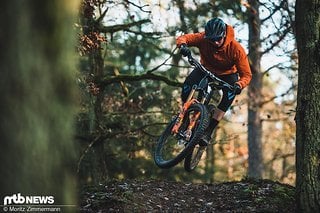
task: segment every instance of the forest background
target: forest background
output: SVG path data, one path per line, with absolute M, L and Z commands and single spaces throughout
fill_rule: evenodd
M 295 181 L 295 119 L 297 76 L 297 54 L 293 31 L 294 2 L 289 0 L 275 1 L 262 1 L 258 4 L 235 1 L 196 1 L 188 0 L 166 1 L 113 1 L 83 0 L 81 6 L 80 19 L 74 28 L 79 31 L 79 60 L 77 80 L 80 90 L 80 106 L 78 110 L 75 143 L 80 144 L 78 164 L 78 172 L 81 184 L 95 184 L 117 179 L 159 179 L 208 183 L 241 179 L 247 176 L 276 180 L 294 185 Z M 251 86 L 245 89 L 236 99 L 233 106 L 219 126 L 214 135 L 215 145 L 211 146 L 196 171 L 187 174 L 180 165 L 168 170 L 162 170 L 156 167 L 152 159 L 153 149 L 157 139 L 165 127 L 166 123 L 180 107 L 180 86 L 186 76 L 192 69 L 184 58 L 179 54 L 175 44 L 175 38 L 182 34 L 202 31 L 206 22 L 211 18 L 219 16 L 235 28 L 236 38 L 247 51 L 253 74 Z M 200 52 L 195 48 L 191 48 L 197 59 Z
M 220 195 L 222 203 L 228 196 L 231 208 L 237 208 L 240 202 L 245 209 L 252 208 L 240 200 L 256 197 L 256 190 L 261 192 L 260 187 L 246 185 L 247 180 L 260 180 L 268 185 L 262 189 L 280 192 L 282 199 L 273 199 L 276 209 L 282 209 L 282 202 L 293 208 L 295 203 L 299 212 L 319 212 L 319 149 L 320 145 L 319 100 L 320 95 L 319 42 L 319 0 L 296 0 L 295 11 L 291 1 L 286 0 L 270 2 L 253 0 L 240 1 L 134 1 L 74 0 L 65 1 L 21 0 L 3 1 L 0 14 L 0 48 L 0 68 L 1 72 L 0 87 L 2 94 L 0 111 L 1 123 L 0 133 L 1 147 L 0 151 L 1 197 L 4 201 L 4 211 L 6 198 L 12 201 L 21 195 L 52 195 L 56 205 L 66 205 L 71 208 L 77 207 L 79 191 L 83 186 L 93 186 L 93 195 L 84 187 L 84 208 L 88 207 L 86 196 L 102 195 L 102 201 L 111 201 L 111 205 L 119 204 L 109 197 L 111 180 L 138 181 L 148 189 L 152 186 L 166 185 L 169 192 L 180 184 L 187 186 L 192 185 L 197 189 L 214 185 L 224 188 L 224 184 L 197 184 L 249 178 L 229 185 L 229 190 Z M 179 107 L 179 96 L 181 83 L 191 68 L 177 51 L 174 40 L 179 34 L 202 31 L 204 23 L 213 16 L 219 16 L 235 27 L 237 37 L 247 51 L 253 77 L 249 87 L 239 96 L 228 114 L 217 130 L 214 138 L 217 144 L 210 146 L 200 167 L 193 173 L 185 173 L 180 165 L 170 170 L 161 170 L 154 165 L 152 155 L 155 143 L 165 124 Z M 282 184 L 290 193 L 269 186 L 270 180 L 264 182 L 261 177 L 292 184 L 296 176 L 295 188 Z M 127 199 L 131 192 L 119 190 L 120 194 L 126 197 L 127 204 L 139 205 Z M 234 192 L 235 187 L 239 189 L 240 201 L 234 199 L 228 195 Z M 270 208 L 269 199 L 252 199 L 259 208 L 262 200 Z M 207 201 L 213 208 L 225 206 L 218 202 Z M 176 206 L 175 200 L 171 204 L 159 203 L 167 207 Z M 95 186 L 103 187 L 103 194 L 96 191 Z M 299 58 L 298 85 L 297 89 L 297 58 Z M 115 200 L 123 202 L 122 198 L 115 195 Z M 244 191 L 237 187 L 238 183 L 245 187 Z M 192 48 L 194 55 L 198 55 L 197 49 Z M 145 206 L 145 200 L 141 199 L 141 206 Z M 178 192 L 184 195 L 185 189 Z M 158 208 L 154 202 L 151 207 Z

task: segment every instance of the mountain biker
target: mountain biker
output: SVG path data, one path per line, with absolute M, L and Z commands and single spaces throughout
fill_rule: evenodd
M 215 110 L 209 125 L 201 139 L 201 145 L 206 145 L 210 142 L 212 133 L 215 128 L 218 124 L 220 120 L 224 117 L 225 113 L 231 105 L 236 95 L 240 94 L 243 88 L 244 88 L 250 83 L 252 76 L 247 56 L 243 47 L 234 39 L 234 30 L 232 26 L 225 24 L 223 20 L 219 18 L 213 18 L 206 23 L 204 32 L 187 34 L 177 37 L 176 42 L 177 46 L 180 48 L 180 52 L 183 56 L 187 56 L 191 54 L 191 52 L 187 46 L 194 46 L 198 48 L 200 52 L 200 61 L 202 65 L 221 79 L 234 86 L 234 92 L 227 89 L 223 89 L 223 93 L 221 101 Z M 193 85 L 199 83 L 204 76 L 202 71 L 195 68 L 186 78 L 183 85 L 181 97 L 183 102 L 185 102 L 190 91 Z

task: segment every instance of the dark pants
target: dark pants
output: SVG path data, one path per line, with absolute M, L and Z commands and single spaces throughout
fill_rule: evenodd
M 191 90 L 193 85 L 197 84 L 198 85 L 199 84 L 201 80 L 205 75 L 201 70 L 195 69 L 187 76 L 183 85 L 181 97 L 183 102 L 185 102 Z M 222 89 L 223 93 L 221 101 L 217 107 L 221 110 L 225 112 L 228 110 L 232 103 L 235 97 L 235 95 L 231 91 L 227 89 Z M 230 84 L 230 85 L 234 85 L 234 83 L 238 81 L 238 75 L 239 74 L 236 73 L 232 74 L 217 76 L 218 77 L 222 80 Z

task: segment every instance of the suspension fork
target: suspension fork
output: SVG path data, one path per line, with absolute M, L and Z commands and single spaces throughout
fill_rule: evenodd
M 185 134 L 186 140 L 189 141 L 191 137 L 193 128 L 195 127 L 196 123 L 196 122 L 198 119 L 200 115 L 200 112 L 195 113 L 193 116 L 192 116 L 187 129 L 184 134 Z
M 172 133 L 175 134 L 177 134 L 179 129 L 182 124 L 183 119 L 187 110 L 188 110 L 191 105 L 197 101 L 196 99 L 193 99 L 194 94 L 196 90 L 197 85 L 194 85 L 188 96 L 187 100 L 183 105 L 178 116 L 174 125 L 172 129 Z
M 200 112 L 197 112 L 192 116 L 187 129 L 184 133 L 185 136 L 187 141 L 189 141 L 191 137 L 192 133 L 192 129 L 193 130 L 200 115 Z M 200 103 L 205 104 L 206 101 L 208 97 L 208 94 L 204 95 L 200 101 Z

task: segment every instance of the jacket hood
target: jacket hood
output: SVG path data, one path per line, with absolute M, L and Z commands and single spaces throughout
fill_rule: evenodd
M 226 31 L 226 35 L 225 40 L 223 44 L 220 48 L 221 49 L 223 49 L 230 44 L 233 39 L 234 41 L 234 38 L 235 36 L 233 27 L 229 25 L 227 25 Z

